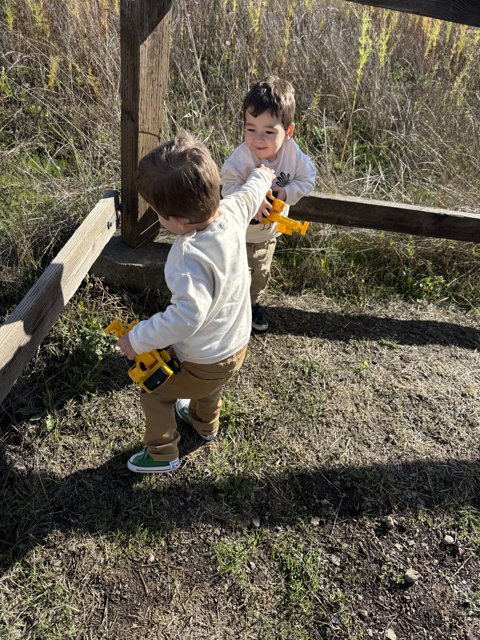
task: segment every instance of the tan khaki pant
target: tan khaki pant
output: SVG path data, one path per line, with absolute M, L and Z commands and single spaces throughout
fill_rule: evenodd
M 257 303 L 261 294 L 267 285 L 269 278 L 271 265 L 276 245 L 276 238 L 262 243 L 246 243 L 248 261 L 251 277 L 250 296 L 252 305 Z
M 162 385 L 152 393 L 142 393 L 140 398 L 146 419 L 146 428 L 144 436 L 144 443 L 153 460 L 171 461 L 178 457 L 178 444 L 180 436 L 177 430 L 175 415 L 175 401 L 180 398 L 191 398 L 189 413 L 194 429 L 200 434 L 206 436 L 216 433 L 219 427 L 219 418 L 221 406 L 221 391 L 226 382 L 241 368 L 246 354 L 247 346 L 227 359 L 214 364 L 199 364 L 182 361 L 180 371 L 173 375 Z

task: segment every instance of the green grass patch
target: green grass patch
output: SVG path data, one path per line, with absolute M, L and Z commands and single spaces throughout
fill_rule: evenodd
M 256 555 L 256 550 L 262 539 L 262 535 L 260 531 L 256 531 L 239 539 L 222 538 L 215 546 L 217 569 L 221 575 L 227 576 L 235 580 L 239 587 L 243 588 L 247 585 L 250 568 L 249 563 L 253 562 Z
M 346 590 L 342 589 L 342 582 L 339 578 L 341 573 L 337 565 L 337 556 L 327 553 L 321 539 L 317 537 L 315 529 L 300 521 L 295 528 L 280 533 L 271 551 L 275 564 L 282 605 L 283 616 L 278 625 L 275 638 L 286 640 L 308 640 L 315 633 L 322 629 L 322 637 L 329 638 L 349 637 L 353 640 L 364 637 L 363 630 L 357 628 L 353 612 L 353 603 Z
M 49 552 L 41 549 L 36 549 L 20 563 L 13 566 L 4 579 L 10 587 L 3 591 L 2 606 L 3 612 L 0 616 L 0 636 L 14 640 L 66 640 L 80 637 L 83 631 L 83 611 L 93 605 L 95 598 L 88 586 L 76 584 L 71 587 L 65 578 L 63 571 L 58 571 Z
M 240 507 L 248 503 L 255 489 L 255 478 L 260 475 L 262 467 L 262 444 L 249 433 L 244 424 L 245 411 L 239 407 L 227 393 L 222 396 L 223 403 L 220 421 L 220 427 L 222 436 L 211 453 L 209 465 L 220 495 L 227 504 L 234 507 Z
M 158 545 L 162 545 L 170 533 L 175 530 L 175 524 L 172 522 L 161 521 L 153 530 L 146 525 L 140 526 L 128 526 L 124 529 L 118 530 L 109 536 L 109 541 L 106 547 L 106 554 L 111 560 L 126 555 L 138 559 L 146 559 Z
M 350 232 L 335 231 L 323 234 L 313 231 L 310 237 L 298 238 L 281 238 L 276 255 L 277 264 L 276 285 L 280 290 L 288 292 L 310 290 L 322 291 L 326 297 L 363 304 L 369 299 L 384 300 L 403 299 L 410 302 L 447 302 L 455 304 L 468 311 L 476 310 L 480 305 L 480 271 L 476 268 L 480 249 L 477 245 L 402 236 L 383 232 L 364 232 L 357 230 Z

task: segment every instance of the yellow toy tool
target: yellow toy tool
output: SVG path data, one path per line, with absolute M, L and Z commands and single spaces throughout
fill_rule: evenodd
M 294 220 L 280 214 L 285 208 L 286 203 L 280 199 L 267 195 L 266 198 L 272 205 L 269 215 L 260 222 L 263 224 L 278 223 L 277 232 L 292 235 L 294 231 L 304 236 L 309 226 L 309 222 L 302 222 Z
M 178 361 L 174 358 L 165 350 L 153 350 L 150 352 L 146 352 L 137 356 L 134 361 L 128 360 L 130 366 L 128 372 L 129 377 L 140 385 L 145 392 L 150 393 L 164 383 L 170 376 L 179 371 L 180 367 Z M 105 332 L 114 334 L 119 338 L 129 332 L 139 321 L 134 321 L 124 325 L 119 319 L 116 319 L 105 328 Z

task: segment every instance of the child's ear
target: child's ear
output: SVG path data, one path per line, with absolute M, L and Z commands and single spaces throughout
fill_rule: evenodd
M 288 139 L 292 137 L 294 133 L 295 127 L 295 123 L 291 122 L 285 133 L 285 139 Z

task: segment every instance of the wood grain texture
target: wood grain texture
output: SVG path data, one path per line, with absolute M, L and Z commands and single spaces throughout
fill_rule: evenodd
M 290 216 L 295 219 L 337 225 L 374 229 L 423 236 L 480 243 L 480 215 L 427 207 L 423 207 L 314 192 L 309 196 L 303 198 L 290 209 Z
M 2 402 L 46 335 L 52 327 L 68 302 L 116 229 L 116 203 L 118 199 L 118 192 L 111 191 L 95 207 L 30 290 L 0 328 L 0 403 Z
M 349 0 L 349 1 L 368 5 L 421 15 L 448 21 L 460 23 L 472 26 L 480 26 L 480 0 L 379 0 Z
M 164 103 L 167 92 L 172 13 L 172 0 L 122 0 L 120 19 L 121 69 L 121 173 L 122 197 L 122 240 L 131 247 L 136 247 L 145 242 L 154 238 L 159 228 L 157 217 L 144 201 L 138 196 L 134 183 L 134 175 L 140 158 L 160 143 L 164 112 Z

